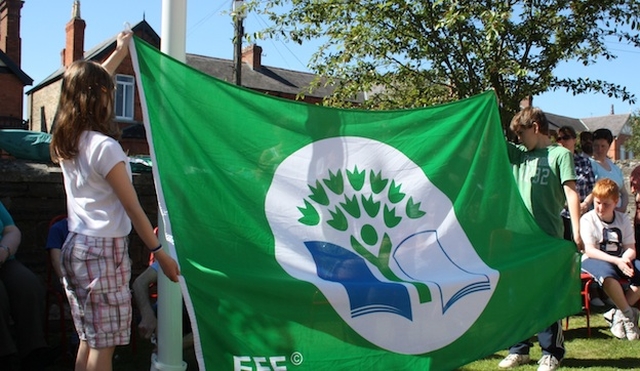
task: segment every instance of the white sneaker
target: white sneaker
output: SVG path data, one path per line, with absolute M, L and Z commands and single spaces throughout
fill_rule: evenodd
M 614 306 L 613 308 L 612 308 L 603 314 L 603 316 L 606 322 L 608 323 L 608 324 L 610 328 L 613 324 L 613 319 L 616 309 Z
M 539 367 L 538 366 L 538 371 L 553 371 L 557 369 L 559 367 L 560 361 L 555 358 L 554 356 L 550 355 L 543 355 L 541 359 L 538 361 Z
M 610 329 L 612 334 L 617 338 L 622 339 L 626 338 L 626 332 L 623 324 L 622 317 L 622 313 L 619 309 L 614 309 L 614 311 L 611 322 L 611 327 Z
M 530 356 L 528 355 L 514 354 L 509 354 L 497 365 L 501 368 L 511 368 L 526 364 L 530 362 Z
M 637 324 L 638 318 L 634 311 L 631 317 L 629 318 L 620 313 L 620 315 L 624 329 L 625 334 L 627 339 L 631 341 L 640 339 L 640 331 Z

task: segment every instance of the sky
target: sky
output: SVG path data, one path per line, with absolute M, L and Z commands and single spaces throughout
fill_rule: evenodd
M 576 118 L 582 118 L 609 115 L 613 107 L 615 114 L 631 113 L 640 110 L 640 49 L 616 42 L 607 44 L 620 57 L 614 61 L 599 60 L 595 65 L 586 67 L 576 63 L 565 63 L 556 70 L 556 76 L 600 79 L 625 86 L 635 95 L 638 101 L 634 105 L 599 94 L 586 94 L 574 96 L 563 91 L 549 92 L 533 98 L 534 105 L 554 114 Z M 22 70 L 34 80 L 34 85 L 39 83 L 61 66 L 61 53 L 65 43 L 65 26 L 71 18 L 73 0 L 24 0 L 21 16 L 22 60 Z M 85 51 L 114 36 L 124 28 L 125 21 L 134 26 L 144 18 L 158 34 L 162 34 L 162 0 L 81 0 L 81 18 L 86 21 L 85 38 Z M 233 39 L 234 29 L 230 14 L 232 0 L 187 0 L 186 53 L 229 59 L 233 58 Z M 263 48 L 262 65 L 309 72 L 307 65 L 318 44 L 301 45 L 275 40 L 262 40 L 257 42 Z M 244 22 L 245 32 L 250 33 L 259 31 L 267 26 L 267 17 L 251 13 Z M 32 87 L 27 86 L 25 92 Z

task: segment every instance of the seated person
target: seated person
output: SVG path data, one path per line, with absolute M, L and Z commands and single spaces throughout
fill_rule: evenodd
M 44 334 L 43 322 L 44 318 L 44 289 L 36 275 L 17 260 L 15 256 L 21 241 L 21 233 L 3 204 L 0 202 L 0 369 L 5 370 L 41 370 L 53 361 L 53 352 L 47 345 Z M 13 321 L 13 332 L 9 327 Z
M 64 294 L 64 289 L 62 284 L 61 259 L 60 261 L 62 247 L 69 233 L 67 219 L 67 217 L 58 221 L 51 226 L 48 233 L 45 249 L 48 250 L 51 264 L 56 276 L 56 278 L 53 283 L 54 289 Z M 76 331 L 72 331 L 70 337 L 70 341 L 73 351 L 74 359 L 75 357 L 75 352 L 79 345 L 79 338 Z M 65 308 L 60 308 L 60 310 L 65 310 Z
M 150 266 L 145 269 L 134 281 L 132 285 L 133 293 L 136 304 L 140 311 L 141 317 L 140 321 L 138 325 L 138 330 L 143 337 L 148 339 L 153 337 L 157 326 L 156 305 L 151 303 L 149 292 L 150 285 L 157 283 L 157 277 L 158 263 L 154 261 Z M 183 302 L 183 349 L 187 349 L 193 345 L 193 336 L 186 307 Z
M 640 247 L 640 185 L 640 166 L 636 166 L 632 171 L 629 178 L 631 191 L 634 195 L 636 209 L 635 210 L 634 221 L 634 225 L 636 241 L 636 252 Z
M 67 218 L 64 218 L 52 225 L 49 230 L 45 248 L 49 253 L 52 266 L 57 278 L 56 282 L 54 285 L 56 289 L 63 290 L 59 280 L 62 279 L 61 265 L 60 260 L 62 246 L 66 239 L 69 232 L 68 227 Z
M 630 221 L 624 213 L 615 210 L 620 196 L 618 185 L 611 179 L 605 178 L 597 181 L 593 189 L 594 209 L 583 215 L 580 221 L 581 236 L 585 245 L 585 251 L 582 264 L 582 270 L 590 274 L 604 290 L 607 295 L 613 300 L 617 308 L 614 313 L 611 330 L 614 336 L 631 340 L 640 340 L 640 332 L 637 325 L 638 316 L 632 307 L 640 298 L 640 261 L 636 259 L 635 238 L 634 231 Z M 626 295 L 619 281 L 622 277 L 630 280 L 631 285 Z

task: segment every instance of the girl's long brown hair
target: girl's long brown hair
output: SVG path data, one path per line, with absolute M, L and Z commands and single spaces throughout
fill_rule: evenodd
M 52 161 L 57 162 L 61 160 L 74 158 L 78 154 L 79 137 L 85 131 L 97 131 L 114 138 L 118 140 L 120 133 L 119 129 L 113 121 L 114 111 L 114 82 L 112 76 L 99 64 L 89 61 L 76 61 L 69 66 L 63 76 L 61 92 L 50 149 Z

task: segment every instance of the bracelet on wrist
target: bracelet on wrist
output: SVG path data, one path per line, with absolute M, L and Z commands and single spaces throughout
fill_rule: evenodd
M 6 249 L 7 253 L 7 257 L 8 259 L 11 255 L 11 252 L 9 247 L 5 245 L 0 245 L 0 248 Z
M 155 248 L 150 250 L 151 253 L 154 253 L 162 249 L 163 245 L 162 247 L 162 244 L 161 244 Z

